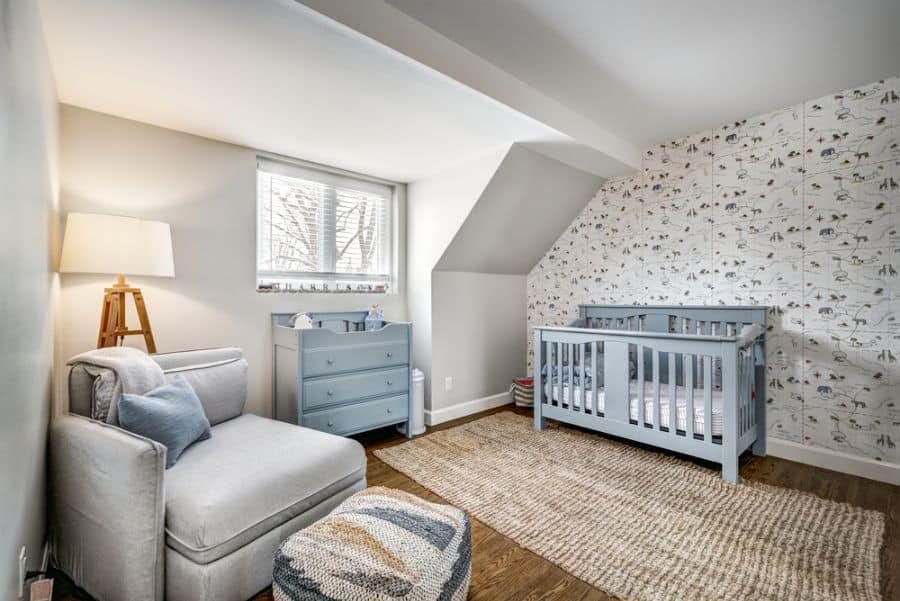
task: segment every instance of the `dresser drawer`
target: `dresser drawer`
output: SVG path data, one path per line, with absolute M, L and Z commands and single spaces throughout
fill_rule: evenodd
M 321 410 L 303 414 L 303 426 L 336 434 L 346 434 L 369 429 L 384 425 L 406 421 L 408 414 L 408 395 L 404 394 L 333 408 Z
M 302 370 L 305 377 L 328 375 L 351 371 L 371 369 L 407 364 L 409 359 L 408 354 L 408 343 L 404 341 L 391 342 L 304 350 L 302 358 Z
M 311 380 L 304 380 L 303 387 L 303 409 L 310 409 L 339 404 L 356 399 L 402 393 L 408 391 L 409 377 L 408 367 L 402 367 L 382 370 L 348 374 Z

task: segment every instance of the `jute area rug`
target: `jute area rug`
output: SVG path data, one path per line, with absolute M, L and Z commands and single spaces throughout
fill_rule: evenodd
M 608 594 L 630 601 L 681 599 L 869 601 L 881 599 L 879 558 L 884 528 L 884 515 L 797 491 L 751 482 L 736 485 L 722 481 L 719 473 L 688 462 L 574 430 L 553 427 L 540 433 L 533 430 L 531 418 L 503 412 L 375 452 L 376 456 L 507 537 Z

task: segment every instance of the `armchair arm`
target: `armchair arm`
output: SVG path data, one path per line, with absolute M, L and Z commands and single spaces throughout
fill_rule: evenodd
M 166 449 L 163 445 L 112 426 L 75 415 L 66 415 L 53 420 L 50 432 L 50 539 L 54 562 L 80 586 L 100 601 L 162 601 L 164 597 L 164 476 Z

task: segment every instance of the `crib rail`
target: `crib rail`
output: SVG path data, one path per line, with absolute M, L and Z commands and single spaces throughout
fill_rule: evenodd
M 701 327 L 697 320 L 671 320 L 662 331 L 646 331 L 641 328 L 647 318 L 631 315 L 604 317 L 608 320 L 622 320 L 612 329 L 596 329 L 580 327 L 535 327 L 534 332 L 535 397 L 535 426 L 540 429 L 547 417 L 722 463 L 725 478 L 737 480 L 737 456 L 756 441 L 763 399 L 757 388 L 764 384 L 764 357 L 759 339 L 744 349 L 736 335 L 743 323 L 706 320 Z M 673 332 L 672 324 L 682 328 Z

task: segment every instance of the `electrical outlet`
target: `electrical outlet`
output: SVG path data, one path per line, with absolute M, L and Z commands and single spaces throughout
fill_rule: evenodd
M 445 376 L 445 391 L 447 392 L 452 391 L 453 387 L 453 379 L 451 376 L 447 376 L 446 378 Z
M 18 558 L 18 580 L 19 584 L 18 589 L 18 598 L 21 599 L 24 597 L 25 583 L 27 559 L 26 551 L 26 547 L 22 545 Z

